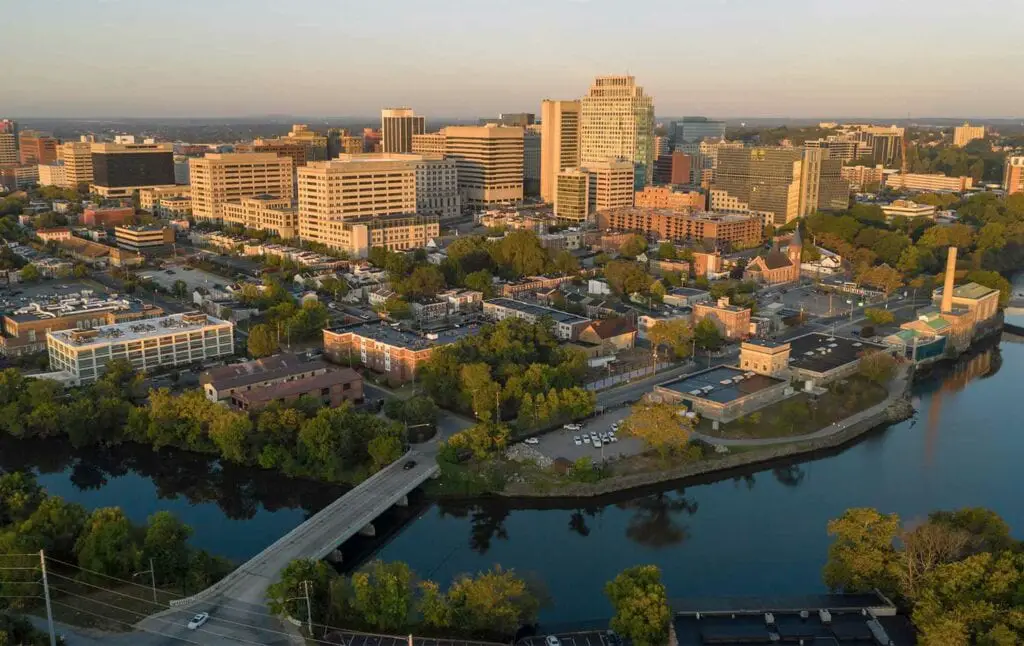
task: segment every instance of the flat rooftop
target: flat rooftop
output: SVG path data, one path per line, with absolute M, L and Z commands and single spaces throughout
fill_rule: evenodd
M 99 314 L 114 311 L 142 312 L 146 307 L 140 300 L 124 298 L 115 299 L 109 298 L 97 298 L 91 294 L 81 294 L 72 293 L 51 298 L 41 298 L 35 299 L 5 314 L 13 321 L 23 322 L 55 319 L 60 317 L 75 316 L 91 313 Z
M 954 297 L 968 299 L 977 300 L 997 291 L 997 290 L 972 282 L 955 286 L 953 292 Z M 942 295 L 944 290 L 942 286 L 933 291 L 933 297 L 938 297 Z
M 791 348 L 789 366 L 818 373 L 825 373 L 855 361 L 866 351 L 884 350 L 885 346 L 860 340 L 819 333 L 811 333 L 789 341 Z
M 505 298 L 497 298 L 484 301 L 493 305 L 515 310 L 534 316 L 539 317 L 547 316 L 559 323 L 571 324 L 578 323 L 582 323 L 591 320 L 584 317 L 552 308 L 546 307 Z
M 470 325 L 457 328 L 450 328 L 426 335 L 421 335 L 413 332 L 397 329 L 385 324 L 366 323 L 356 326 L 331 329 L 332 333 L 341 334 L 350 333 L 392 346 L 413 350 L 423 350 L 453 343 L 468 336 L 476 335 L 481 327 L 477 325 Z
M 727 366 L 719 366 L 659 385 L 660 388 L 671 390 L 687 396 L 723 404 L 748 396 L 760 391 L 787 382 L 784 380 Z
M 82 330 L 64 330 L 50 333 L 54 338 L 71 345 L 80 346 L 97 345 L 109 343 L 118 343 L 200 330 L 210 325 L 227 325 L 228 322 L 198 312 L 189 312 L 132 322 L 128 322 L 94 328 L 88 331 L 97 334 L 75 342 L 74 335 Z
M 695 297 L 708 295 L 711 293 L 706 290 L 688 287 L 676 287 L 669 291 L 668 295 L 684 296 L 689 297 Z

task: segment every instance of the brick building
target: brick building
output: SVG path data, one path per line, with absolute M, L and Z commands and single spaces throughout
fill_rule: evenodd
M 352 365 L 362 365 L 375 372 L 385 374 L 390 385 L 397 385 L 413 381 L 420 365 L 428 360 L 435 349 L 452 343 L 479 332 L 478 326 L 467 326 L 425 335 L 395 329 L 385 324 L 367 324 L 357 326 L 323 330 L 324 354 L 330 361 Z
M 664 239 L 689 242 L 702 242 L 706 240 L 719 244 L 751 245 L 760 242 L 764 230 L 760 217 L 745 215 L 709 213 L 688 213 L 670 210 L 631 207 L 597 213 L 598 229 L 610 231 L 631 231 Z

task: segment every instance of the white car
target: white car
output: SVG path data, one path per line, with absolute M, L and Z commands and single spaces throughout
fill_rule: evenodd
M 580 446 L 582 443 L 580 436 L 576 436 L 573 438 L 575 446 Z
M 617 437 L 613 434 L 610 434 L 608 438 L 611 443 L 614 443 L 618 441 Z
M 539 439 L 534 437 L 531 437 L 524 440 L 524 443 L 528 445 L 538 445 L 539 443 Z
M 574 431 L 578 431 L 582 430 L 582 425 L 573 423 L 569 424 L 566 424 L 562 427 L 566 430 Z
M 196 615 L 190 620 L 187 626 L 189 630 L 195 630 L 202 626 L 208 621 L 210 617 L 208 613 L 204 612 Z
M 611 426 L 611 430 L 614 432 L 619 430 L 619 422 L 613 422 Z
M 585 443 L 590 444 L 591 442 L 591 437 L 588 435 L 583 435 L 581 440 Z
M 595 439 L 593 442 L 593 446 L 596 448 L 601 448 L 602 446 L 602 441 L 599 439 Z
M 553 635 L 548 635 L 545 639 L 545 646 L 561 646 L 561 642 L 560 642 L 559 638 Z

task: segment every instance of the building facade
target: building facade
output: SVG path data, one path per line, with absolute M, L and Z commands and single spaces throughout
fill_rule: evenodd
M 954 127 L 953 140 L 954 146 L 963 147 L 975 140 L 981 140 L 985 138 L 986 134 L 985 126 L 971 126 L 967 121 L 961 126 Z
M 382 153 L 412 153 L 412 136 L 425 133 L 425 117 L 417 116 L 411 108 L 388 108 L 381 111 L 381 137 Z
M 122 225 L 115 227 L 115 239 L 118 247 L 127 251 L 149 255 L 155 255 L 169 252 L 175 239 L 174 228 L 157 225 L 133 226 Z
M 730 244 L 736 246 L 750 246 L 761 242 L 763 227 L 759 217 L 753 216 L 707 212 L 690 213 L 683 211 L 634 207 L 597 212 L 598 229 L 605 231 L 631 231 L 658 238 L 680 242 L 700 242 L 707 241 L 719 244 Z
M 653 179 L 654 184 L 668 184 L 673 185 L 690 184 L 692 180 L 691 156 L 681 151 L 673 151 L 659 156 L 655 161 Z
M 1012 156 L 1007 158 L 1004 169 L 1003 188 L 1007 196 L 1019 193 L 1024 192 L 1024 156 Z
M 333 362 L 348 365 L 361 365 L 386 376 L 390 384 L 394 386 L 415 380 L 419 367 L 428 360 L 436 348 L 448 345 L 480 330 L 475 325 L 447 330 L 424 336 L 398 330 L 382 324 L 365 324 L 356 327 L 325 329 L 323 333 L 324 355 Z
M 696 325 L 707 319 L 712 321 L 724 338 L 731 340 L 744 339 L 749 336 L 751 309 L 730 304 L 728 297 L 717 300 L 715 304 L 699 303 L 693 304 L 693 320 Z
M 554 212 L 557 219 L 575 222 L 585 221 L 590 212 L 589 191 L 590 174 L 580 168 L 567 168 L 559 172 L 557 176 L 557 187 L 553 193 L 555 195 Z
M 50 186 L 65 187 L 67 182 L 66 179 L 65 166 L 61 163 L 55 163 L 51 164 L 38 164 L 38 182 L 40 186 Z
M 642 191 L 636 192 L 634 198 L 634 205 L 639 208 L 646 208 L 669 209 L 685 211 L 703 211 L 706 205 L 707 196 L 697 191 L 675 191 L 668 187 L 658 186 L 648 186 Z
M 672 124 L 672 134 L 676 144 L 693 143 L 698 143 L 705 140 L 721 140 L 725 138 L 726 125 L 724 121 L 718 121 L 699 116 L 684 117 L 682 121 L 677 121 Z
M 218 222 L 223 220 L 222 210 L 225 203 L 260 195 L 272 195 L 290 199 L 294 194 L 293 166 L 292 159 L 271 153 L 209 153 L 202 158 L 194 159 L 190 162 L 190 181 L 193 215 L 196 219 Z
M 483 302 L 483 313 L 485 317 L 493 321 L 500 321 L 506 318 L 519 318 L 531 323 L 537 323 L 544 319 L 550 320 L 553 325 L 553 331 L 556 337 L 561 340 L 577 340 L 581 331 L 591 323 L 591 319 L 555 309 L 506 298 L 496 298 Z
M 4 132 L 0 131 L 0 166 L 18 164 L 20 160 L 17 145 L 17 135 L 13 132 Z
M 187 186 L 175 186 L 173 187 L 150 188 L 139 190 L 139 208 L 145 212 L 155 213 L 162 200 L 169 197 L 188 196 L 191 189 Z
M 157 367 L 198 363 L 230 355 L 234 353 L 233 324 L 198 312 L 190 312 L 141 321 L 120 323 L 89 329 L 78 328 L 47 333 L 47 342 L 51 369 L 67 371 L 80 383 L 92 383 L 102 376 L 109 361 L 120 359 L 128 361 L 136 371 L 151 370 Z
M 411 214 L 399 214 L 397 215 L 367 216 L 342 220 L 330 229 L 331 235 L 327 243 L 329 247 L 341 250 L 356 258 L 367 258 L 371 247 L 382 247 L 392 251 L 406 251 L 424 248 L 430 240 L 439 237 L 440 233 L 438 216 Z
M 487 125 L 489 126 L 453 126 L 445 129 L 445 155 L 456 162 L 460 195 L 464 206 L 481 207 L 519 202 L 523 199 L 524 160 L 524 133 L 522 128 Z
M 799 217 L 802 197 L 803 150 L 777 147 L 737 148 L 719 148 L 711 190 L 710 205 L 712 210 L 730 210 L 729 198 L 734 199 L 751 211 L 772 213 L 776 225 L 783 225 Z
M 541 171 L 540 186 L 541 198 L 547 203 L 556 203 L 557 177 L 565 169 L 578 167 L 580 156 L 580 113 L 581 105 L 579 100 L 563 101 L 545 99 L 541 105 Z
M 434 155 L 439 155 L 443 156 L 445 153 L 445 135 L 443 130 L 438 132 L 413 135 L 411 139 L 411 150 L 413 154 Z
M 589 176 L 589 207 L 591 212 L 628 207 L 632 206 L 635 192 L 635 169 L 633 163 L 626 161 L 606 161 L 602 162 L 593 162 L 583 169 Z
M 137 144 L 92 143 L 91 149 L 93 180 L 90 190 L 104 197 L 129 197 L 137 190 L 157 186 L 174 186 L 173 144 L 167 143 Z
M 881 185 L 884 180 L 885 175 L 884 170 L 881 166 L 871 167 L 860 165 L 855 166 L 845 166 L 841 168 L 840 173 L 841 177 L 849 182 L 852 189 L 857 190 L 865 190 L 875 184 Z
M 221 205 L 221 220 L 226 223 L 237 224 L 249 229 L 264 230 L 285 239 L 295 238 L 298 234 L 298 210 L 291 198 L 265 194 L 243 198 L 236 202 L 226 202 Z
M 458 170 L 455 160 L 445 158 L 441 155 L 420 155 L 421 159 L 415 161 L 416 197 L 416 213 L 423 215 L 433 215 L 442 219 L 457 218 L 461 213 L 461 200 L 458 183 Z
M 597 76 L 586 96 L 581 100 L 580 117 L 580 165 L 587 167 L 595 163 L 603 163 L 612 160 L 625 160 L 634 165 L 636 174 L 636 187 L 651 183 L 655 156 L 654 143 L 654 112 L 653 99 L 644 93 L 643 88 L 636 85 L 633 75 Z
M 58 143 L 56 139 L 51 136 L 32 130 L 25 130 L 20 132 L 18 136 L 19 146 L 19 155 L 21 164 L 41 165 L 54 164 L 57 160 L 57 151 Z
M 928 192 L 963 192 L 973 188 L 973 178 L 967 176 L 951 177 L 941 174 L 898 173 L 885 176 L 885 186 L 894 190 L 902 190 Z

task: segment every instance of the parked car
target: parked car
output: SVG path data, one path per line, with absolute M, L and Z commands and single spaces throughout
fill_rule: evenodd
M 539 439 L 535 437 L 531 437 L 524 440 L 524 443 L 528 445 L 538 445 L 539 443 Z
M 609 441 L 612 443 L 614 443 L 618 441 L 617 437 L 613 434 L 610 434 L 609 437 Z
M 561 643 L 558 637 L 552 635 L 548 635 L 545 639 L 545 646 L 561 646 Z
M 189 622 L 187 626 L 189 630 L 195 630 L 202 626 L 209 620 L 209 613 L 204 612 L 194 616 Z
M 588 435 L 583 435 L 582 437 L 582 441 L 587 444 L 591 444 L 591 437 Z
M 582 443 L 580 436 L 576 436 L 572 439 L 574 439 L 574 444 L 579 447 Z
M 582 425 L 574 423 L 569 423 L 571 424 L 566 424 L 562 427 L 566 430 L 574 431 L 578 431 L 582 430 Z
M 602 441 L 599 439 L 595 439 L 593 442 L 594 447 L 597 448 L 601 448 L 602 446 Z
M 618 422 L 613 422 L 613 424 L 611 426 L 612 431 L 618 431 L 620 423 Z

